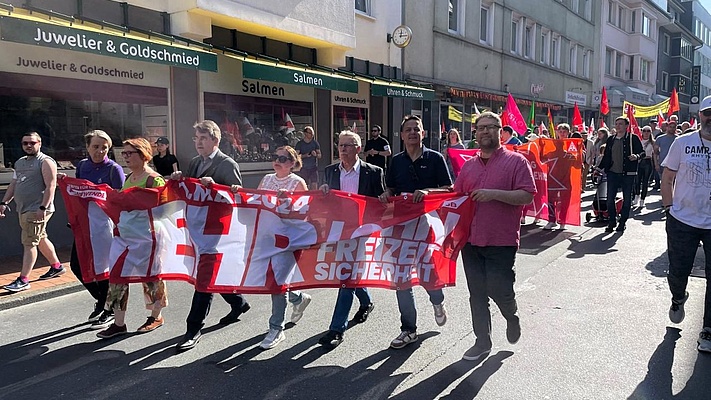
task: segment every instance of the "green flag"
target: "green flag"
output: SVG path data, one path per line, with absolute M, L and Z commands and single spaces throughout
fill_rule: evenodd
M 532 129 L 536 128 L 535 115 L 535 100 L 533 100 L 532 103 L 530 110 L 528 121 L 528 126 Z

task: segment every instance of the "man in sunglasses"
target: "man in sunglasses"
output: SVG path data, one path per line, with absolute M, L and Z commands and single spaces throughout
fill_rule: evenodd
M 366 162 L 378 166 L 384 170 L 386 169 L 386 158 L 392 154 L 389 143 L 381 134 L 381 127 L 378 125 L 373 125 L 370 132 L 370 137 L 366 143 L 364 152 L 366 155 Z
M 50 269 L 39 279 L 49 279 L 60 275 L 65 272 L 56 254 L 54 246 L 47 236 L 46 230 L 47 224 L 54 211 L 53 202 L 57 178 L 57 166 L 55 160 L 41 152 L 41 136 L 36 132 L 29 132 L 22 137 L 22 148 L 26 155 L 16 162 L 12 180 L 0 204 L 0 218 L 4 218 L 8 210 L 8 203 L 14 199 L 17 209 L 22 232 L 21 237 L 23 248 L 23 258 L 22 267 L 19 277 L 11 283 L 3 287 L 12 293 L 30 289 L 29 276 L 36 262 L 38 249 L 51 264 Z
M 172 174 L 170 178 L 178 180 L 184 177 L 199 178 L 202 185 L 209 186 L 214 183 L 225 185 L 242 185 L 240 170 L 238 164 L 231 158 L 218 149 L 221 138 L 221 130 L 215 122 L 210 120 L 205 120 L 194 125 L 195 132 L 193 139 L 198 155 L 191 160 L 185 174 L 179 171 Z M 191 349 L 196 346 L 201 336 L 201 331 L 210 308 L 213 297 L 213 293 L 203 293 L 196 290 L 193 296 L 191 307 L 187 320 L 187 331 L 176 347 L 179 352 Z M 249 310 L 250 306 L 241 294 L 221 294 L 225 301 L 231 305 L 231 311 L 219 321 L 220 325 L 227 325 L 238 321 L 241 314 Z
M 425 132 L 420 118 L 410 114 L 404 118 L 401 124 L 400 134 L 406 149 L 392 157 L 391 163 L 386 175 L 386 191 L 379 196 L 381 202 L 387 202 L 390 196 L 395 196 L 407 193 L 412 195 L 413 202 L 420 202 L 428 193 L 445 192 L 452 192 L 452 181 L 444 157 L 440 153 L 425 147 L 423 141 Z M 400 349 L 417 340 L 416 326 L 417 314 L 413 289 L 396 290 L 399 309 L 401 314 L 401 332 L 391 343 L 391 348 Z M 435 320 L 438 326 L 443 326 L 447 320 L 443 290 L 428 291 L 430 301 L 433 305 Z

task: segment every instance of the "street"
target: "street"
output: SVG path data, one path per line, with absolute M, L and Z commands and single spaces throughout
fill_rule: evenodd
M 399 316 L 394 292 L 373 289 L 375 309 L 368 321 L 347 331 L 343 344 L 329 352 L 316 343 L 328 327 L 336 296 L 336 289 L 308 290 L 314 299 L 300 322 L 286 330 L 286 340 L 273 350 L 261 351 L 257 346 L 267 331 L 271 302 L 268 295 L 248 295 L 252 309 L 233 325 L 218 327 L 216 322 L 229 311 L 226 303 L 217 295 L 198 347 L 177 355 L 175 345 L 184 332 L 193 287 L 181 282 L 168 282 L 169 306 L 163 311 L 167 323 L 155 332 L 100 341 L 85 321 L 94 303 L 85 291 L 14 308 L 0 312 L 0 398 L 49 399 L 61 398 L 82 399 L 228 398 L 235 399 L 473 399 L 709 399 L 708 380 L 711 369 L 711 355 L 698 353 L 695 347 L 703 312 L 704 279 L 691 278 L 685 320 L 677 326 L 668 321 L 669 295 L 665 275 L 667 265 L 666 240 L 658 193 L 647 200 L 648 209 L 635 213 L 625 233 L 604 234 L 602 224 L 569 228 L 564 231 L 544 231 L 533 225 L 531 217 L 522 229 L 522 246 L 517 258 L 517 294 L 523 330 L 523 337 L 515 346 L 505 342 L 505 322 L 492 302 L 494 347 L 484 362 L 463 361 L 460 356 L 474 344 L 466 285 L 460 259 L 457 286 L 445 289 L 448 323 L 440 329 L 435 323 L 425 290 L 416 287 L 420 341 L 400 350 L 388 349 L 389 343 L 399 332 Z M 127 320 L 129 331 L 135 330 L 146 318 L 140 286 L 132 285 Z M 592 192 L 585 193 L 584 206 L 591 204 Z M 695 265 L 703 265 L 703 253 L 699 252 Z

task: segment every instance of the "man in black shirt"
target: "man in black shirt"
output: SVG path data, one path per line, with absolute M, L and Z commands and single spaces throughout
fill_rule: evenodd
M 381 127 L 378 125 L 374 125 L 371 129 L 370 139 L 367 140 L 364 152 L 366 155 L 366 162 L 378 166 L 384 170 L 386 169 L 386 157 L 392 154 L 389 143 L 385 138 L 381 136 Z

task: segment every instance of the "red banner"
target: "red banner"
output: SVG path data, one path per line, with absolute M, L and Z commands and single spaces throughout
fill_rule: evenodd
M 377 199 L 333 190 L 327 196 L 320 191 L 300 192 L 279 199 L 274 192 L 244 189 L 235 194 L 227 187 L 216 185 L 206 188 L 193 179 L 170 181 L 165 187 L 157 189 L 132 188 L 119 193 L 105 185 L 95 185 L 83 180 L 66 178 L 58 182 L 71 219 L 83 272 L 88 280 L 109 278 L 116 283 L 142 282 L 160 279 L 189 281 L 201 292 L 279 293 L 286 290 L 319 287 L 372 287 L 396 289 L 419 285 L 431 289 L 454 285 L 457 255 L 466 241 L 473 210 L 473 203 L 465 194 L 429 194 L 422 203 L 413 203 L 411 197 L 403 196 L 388 204 L 382 204 Z
M 540 138 L 518 146 L 507 145 L 507 147 L 524 155 L 531 164 L 537 189 L 533 203 L 525 208 L 525 215 L 548 219 L 548 205 L 550 201 L 555 201 L 556 218 L 559 223 L 577 226 L 581 225 L 580 212 L 581 195 L 580 186 L 582 170 L 582 139 L 554 139 Z M 453 167 L 453 171 L 456 177 L 464 163 L 478 153 L 478 150 L 468 150 L 448 149 L 448 155 Z

